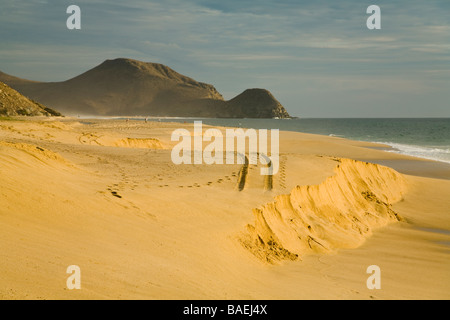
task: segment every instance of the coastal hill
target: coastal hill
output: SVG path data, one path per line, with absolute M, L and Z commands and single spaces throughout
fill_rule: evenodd
M 119 58 L 112 60 L 107 60 L 90 70 L 78 76 L 63 82 L 39 82 L 22 79 L 0 72 L 0 80 L 6 83 L 15 89 L 37 101 L 70 115 L 82 114 L 87 115 L 114 116 L 171 116 L 243 118 L 288 118 L 289 115 L 282 105 L 265 89 L 255 89 L 247 90 L 233 99 L 225 101 L 222 96 L 212 85 L 200 82 L 178 73 L 165 65 L 154 63 L 148 63 L 130 59 Z
M 247 89 L 242 93 L 234 98 L 228 101 L 227 104 L 230 109 L 237 114 L 241 114 L 248 113 L 252 115 L 256 118 L 271 118 L 275 117 L 284 118 L 288 118 L 290 117 L 288 113 L 285 109 L 275 98 L 268 90 L 262 89 Z M 261 108 L 262 105 L 265 108 Z
M 61 114 L 34 101 L 29 99 L 7 85 L 0 81 L 0 116 L 61 116 Z

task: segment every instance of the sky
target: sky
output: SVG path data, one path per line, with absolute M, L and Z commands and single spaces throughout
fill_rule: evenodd
M 345 0 L 313 1 L 291 0 L 272 1 L 266 0 L 227 0 L 215 1 L 199 0 L 129 1 L 105 0 L 101 1 L 53 0 L 0 0 L 0 71 L 23 78 L 40 81 L 64 81 L 80 74 L 107 60 L 121 57 L 165 64 L 178 72 L 200 81 L 212 84 L 228 100 L 249 88 L 267 88 L 294 117 L 450 117 L 450 0 Z M 69 5 L 78 5 L 81 10 L 81 30 L 69 30 L 66 26 L 67 15 L 66 10 Z M 366 13 L 367 7 L 374 4 L 381 8 L 381 30 L 369 30 L 365 24 L 370 15 Z

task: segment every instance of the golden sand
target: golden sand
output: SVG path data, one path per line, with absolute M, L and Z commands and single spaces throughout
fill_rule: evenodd
M 289 132 L 280 133 L 280 170 L 269 183 L 256 165 L 249 165 L 242 180 L 242 165 L 174 165 L 169 155 L 175 142 L 170 141 L 171 131 L 182 127 L 192 131 L 192 124 L 99 120 L 82 123 L 74 119 L 42 120 L 0 121 L 0 299 L 415 299 L 450 299 L 449 231 L 450 227 L 450 180 L 427 178 L 401 174 L 390 168 L 365 162 L 371 159 L 410 159 L 408 157 L 368 148 L 371 144 L 331 137 Z M 82 290 L 68 290 L 66 268 L 75 264 L 81 268 Z M 366 268 L 377 264 L 381 268 L 382 289 L 368 290 Z

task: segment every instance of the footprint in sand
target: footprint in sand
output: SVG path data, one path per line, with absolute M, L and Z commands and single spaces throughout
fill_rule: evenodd
M 115 191 L 111 191 L 111 193 L 114 197 L 121 198 L 123 197 L 120 195 Z

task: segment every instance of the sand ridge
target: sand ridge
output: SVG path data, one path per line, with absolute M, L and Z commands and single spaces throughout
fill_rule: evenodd
M 74 165 L 57 153 L 51 151 L 35 145 L 23 143 L 11 143 L 3 141 L 0 141 L 0 147 L 1 151 L 0 156 L 2 156 L 5 162 L 9 157 L 9 163 L 13 165 L 18 162 L 25 162 L 27 166 L 31 166 L 31 161 L 25 161 L 24 157 L 30 157 L 35 158 L 32 160 L 37 160 L 41 163 L 54 168 L 59 168 L 63 167 L 70 168 L 74 168 Z
M 365 239 L 372 234 L 373 229 L 401 219 L 397 213 L 391 209 L 392 204 L 401 200 L 406 190 L 405 180 L 400 174 L 389 168 L 373 164 L 347 159 L 340 159 L 334 175 L 328 178 L 322 184 L 310 186 L 296 186 L 289 195 L 278 195 L 273 202 L 265 204 L 261 209 L 257 208 L 253 210 L 256 219 L 254 225 L 248 225 L 246 234 L 242 236 L 241 241 L 245 247 L 262 260 L 272 262 L 282 259 L 290 259 L 294 260 L 309 253 L 328 253 L 340 248 L 354 248 L 362 244 Z

